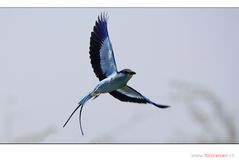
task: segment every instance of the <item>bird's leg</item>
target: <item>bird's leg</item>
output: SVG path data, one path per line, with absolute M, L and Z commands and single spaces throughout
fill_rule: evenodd
M 96 93 L 99 87 L 98 85 L 94 90 L 92 94 L 93 97 L 92 100 L 96 99 L 100 94 L 101 93 Z
M 96 99 L 100 94 L 97 94 L 93 96 L 92 100 Z

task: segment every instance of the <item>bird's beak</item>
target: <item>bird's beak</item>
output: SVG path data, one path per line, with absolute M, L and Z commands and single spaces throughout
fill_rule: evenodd
M 131 71 L 131 75 L 135 75 L 136 73 L 137 72 Z

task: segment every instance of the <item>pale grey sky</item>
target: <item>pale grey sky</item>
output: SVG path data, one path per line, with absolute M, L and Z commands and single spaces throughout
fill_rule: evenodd
M 238 129 L 238 116 L 239 82 L 238 78 L 239 48 L 239 9 L 235 8 L 0 8 L 0 74 L 1 78 L 0 95 L 0 142 L 146 142 L 160 143 L 165 142 L 197 142 L 201 141 L 210 142 L 227 141 L 227 131 L 222 122 L 215 117 L 208 118 L 213 107 L 204 99 L 200 99 L 195 103 L 203 110 L 203 114 L 217 133 L 212 137 L 204 123 L 197 122 L 191 113 L 190 104 L 185 97 L 197 98 L 201 89 L 221 100 L 224 116 L 233 117 L 234 126 Z M 168 109 L 162 110 L 150 105 L 123 103 L 106 94 L 101 96 L 95 100 L 88 102 L 84 109 L 82 117 L 85 136 L 81 136 L 78 120 L 78 114 L 76 114 L 64 129 L 62 126 L 83 95 L 95 86 L 98 80 L 92 70 L 89 57 L 89 41 L 91 32 L 97 17 L 103 11 L 107 11 L 109 16 L 108 25 L 109 33 L 114 51 L 118 69 L 129 68 L 137 72 L 128 84 L 156 102 L 173 106 Z M 239 141 L 237 131 L 235 131 L 235 140 Z M 206 139 L 200 139 L 203 134 Z

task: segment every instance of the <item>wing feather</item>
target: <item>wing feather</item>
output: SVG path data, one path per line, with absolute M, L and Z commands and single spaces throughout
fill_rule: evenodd
M 142 103 L 146 104 L 147 103 L 153 104 L 155 106 L 161 108 L 166 108 L 170 106 L 165 105 L 157 104 L 153 102 L 134 89 L 133 88 L 129 86 L 126 86 L 120 89 L 114 90 L 116 91 L 109 92 L 112 96 L 120 100 L 121 101 L 127 102 Z
M 99 79 L 99 80 L 103 80 L 104 79 L 113 73 L 118 71 L 117 70 L 113 50 L 108 33 L 107 24 L 107 17 L 105 14 L 101 14 L 96 22 L 90 37 L 90 52 L 89 50 L 91 62 L 94 72 Z
M 116 98 L 122 101 L 127 102 L 143 103 L 147 103 L 147 102 L 141 94 L 132 88 L 128 86 L 123 87 L 125 88 L 120 89 L 110 92 L 111 95 Z

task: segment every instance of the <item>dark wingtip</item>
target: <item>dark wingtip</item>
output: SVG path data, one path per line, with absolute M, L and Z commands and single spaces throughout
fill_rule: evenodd
M 159 108 L 164 108 L 162 109 L 166 108 L 168 108 L 171 107 L 167 105 L 155 104 L 157 103 L 152 103 L 153 105 Z
M 104 12 L 106 11 L 102 12 L 101 13 L 101 19 L 107 21 L 109 17 L 108 14 L 108 12 Z
M 99 14 L 98 17 L 98 22 L 107 22 L 109 17 L 107 12 L 101 12 L 100 16 Z

